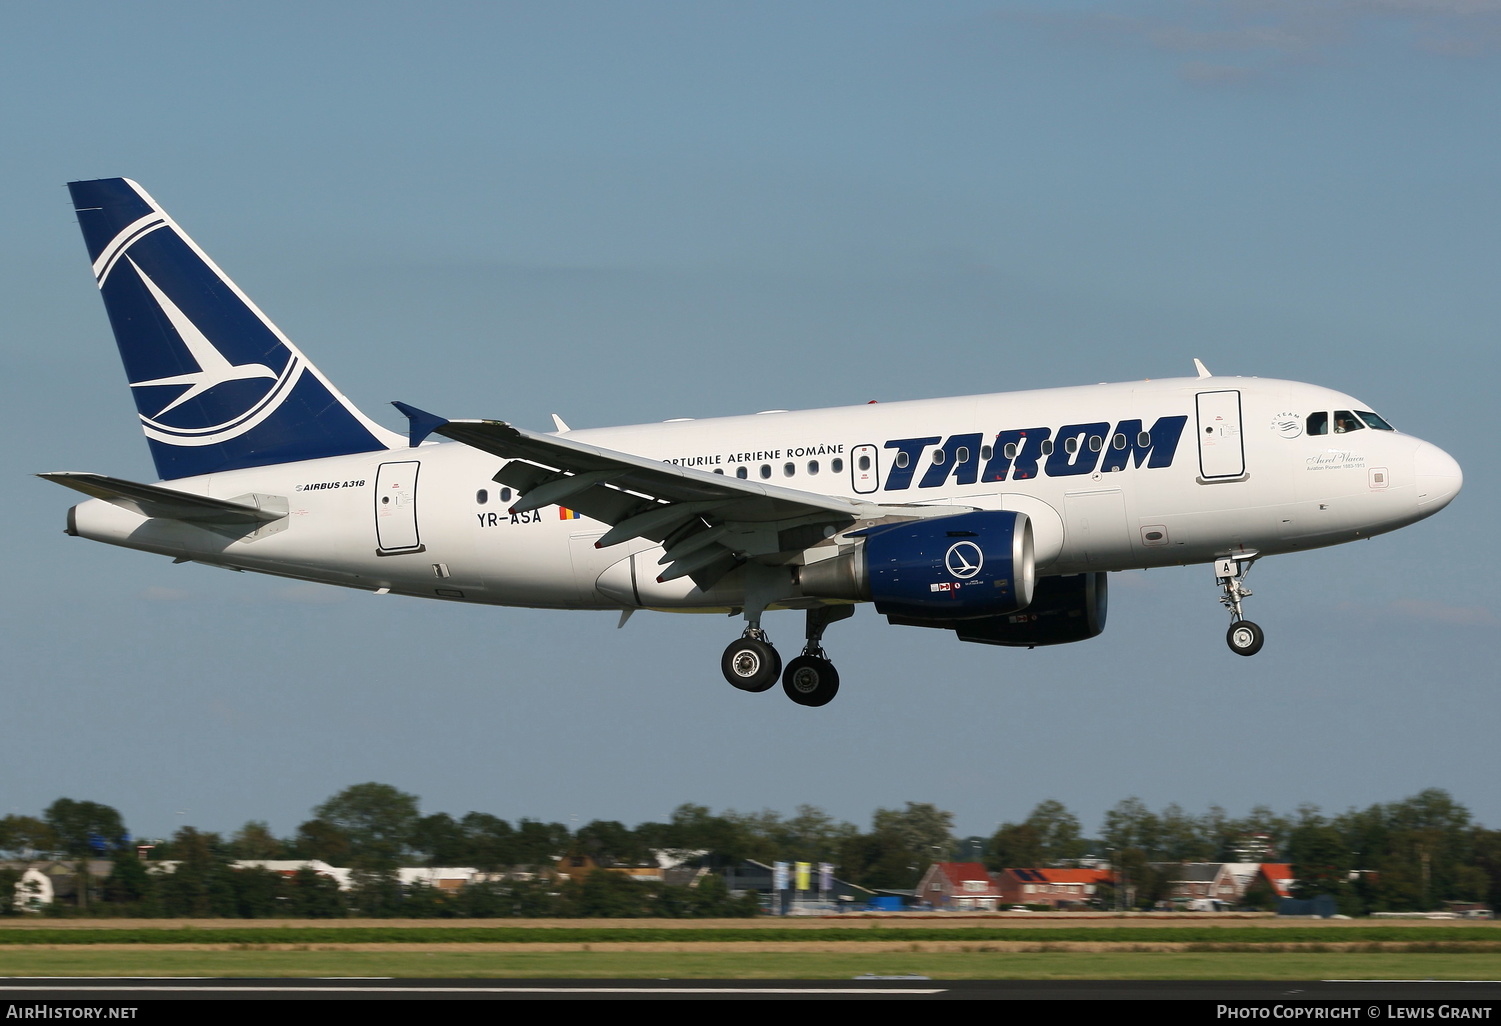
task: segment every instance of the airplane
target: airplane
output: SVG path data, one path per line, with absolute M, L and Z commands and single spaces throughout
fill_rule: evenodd
M 154 484 L 77 471 L 38 475 L 91 497 L 68 510 L 67 534 L 203 564 L 392 594 L 496 605 L 620 611 L 620 627 L 638 609 L 739 615 L 745 628 L 724 651 L 720 670 L 734 688 L 761 693 L 777 684 L 801 706 L 824 706 L 839 690 L 839 675 L 821 644 L 825 630 L 868 601 L 892 624 L 950 631 L 962 642 L 1026 648 L 1090 640 L 1105 629 L 1110 571 L 1209 563 L 1231 621 L 1226 642 L 1241 657 L 1261 650 L 1265 632 L 1243 616 L 1246 574 L 1259 558 L 1367 538 L 1423 520 L 1451 502 L 1463 486 L 1460 465 L 1437 446 L 1396 430 L 1366 404 L 1341 392 L 1298 382 L 1212 375 L 1197 358 L 1193 377 L 574 430 L 554 414 L 554 431 L 539 432 L 498 420 L 442 418 L 400 401 L 406 436 L 377 425 L 344 396 L 137 184 L 118 177 L 68 186 L 160 481 Z M 805 645 L 785 666 L 762 624 L 766 612 L 804 610 Z

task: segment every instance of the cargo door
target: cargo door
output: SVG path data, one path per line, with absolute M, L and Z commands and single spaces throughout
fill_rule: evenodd
M 374 510 L 378 549 L 380 555 L 423 551 L 418 530 L 416 494 L 420 461 L 381 463 L 377 472 Z

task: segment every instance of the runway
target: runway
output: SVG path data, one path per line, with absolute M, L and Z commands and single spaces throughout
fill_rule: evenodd
M 180 979 L 0 978 L 0 1006 L 17 1007 L 54 1002 L 70 1006 L 101 1004 L 125 1006 L 176 1000 L 554 1000 L 895 1000 L 905 1002 L 927 1000 L 1119 1001 L 1136 1000 L 1297 1005 L 1347 1003 L 1360 1008 L 1359 1018 L 1388 1018 L 1386 1005 L 1424 1005 L 1447 1002 L 1486 1008 L 1501 1004 L 1501 981 L 945 981 L 910 978 L 835 980 L 548 980 L 343 978 L 335 979 Z M 0 1011 L 4 1018 L 30 1017 Z

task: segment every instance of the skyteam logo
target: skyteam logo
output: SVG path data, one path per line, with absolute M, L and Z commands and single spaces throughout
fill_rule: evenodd
M 95 264 L 101 290 L 124 306 L 140 312 L 136 336 L 142 344 L 126 354 L 127 371 L 147 438 L 177 446 L 217 445 L 245 434 L 270 417 L 291 394 L 305 369 L 305 361 L 283 341 L 258 312 L 200 253 L 185 261 L 182 250 L 192 246 L 160 215 L 122 230 Z

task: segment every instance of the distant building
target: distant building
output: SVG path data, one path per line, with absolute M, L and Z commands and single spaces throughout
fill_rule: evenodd
M 82 862 L 74 859 L 46 859 L 30 861 L 12 861 L 0 863 L 0 868 L 20 871 L 12 901 L 17 908 L 34 911 L 58 901 L 68 904 L 86 906 L 97 897 L 104 882 L 112 872 L 113 862 L 103 859 L 89 859 Z M 89 879 L 89 900 L 79 901 L 78 885 L 80 864 L 84 867 Z
M 317 859 L 301 859 L 299 860 L 241 860 L 230 863 L 233 869 L 261 868 L 287 878 L 295 877 L 300 870 L 310 869 L 319 875 L 335 880 L 341 890 L 349 890 L 351 886 L 352 869 L 336 867 Z M 155 871 L 174 871 L 179 863 L 172 861 L 151 863 Z
M 1290 898 L 1295 880 L 1289 863 L 1261 863 L 1260 868 L 1260 877 L 1265 880 L 1278 898 Z
M 996 874 L 1002 904 L 1006 906 L 1017 905 L 1049 905 L 1056 909 L 1084 908 L 1094 899 L 1100 885 L 1113 883 L 1112 871 L 1104 869 L 1007 868 Z
M 996 910 L 1000 901 L 1000 889 L 981 862 L 938 862 L 931 865 L 919 883 L 916 892 L 917 900 L 935 909 L 950 910 Z
M 777 889 L 779 874 L 774 866 L 751 859 L 743 859 L 722 869 L 723 880 L 731 894 L 737 897 L 749 892 L 757 893 L 765 910 L 778 915 L 823 913 L 864 907 L 876 897 L 878 892 L 834 877 L 830 877 L 828 889 L 822 889 L 816 863 L 811 866 L 811 887 L 805 891 L 796 889 L 795 864 L 788 864 L 785 887 Z M 889 895 L 895 892 L 882 891 Z

